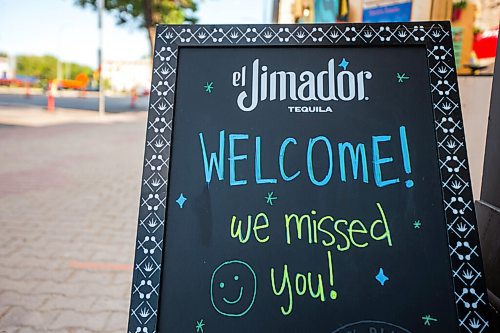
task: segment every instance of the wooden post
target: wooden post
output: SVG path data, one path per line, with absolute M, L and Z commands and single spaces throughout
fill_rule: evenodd
M 458 57 L 457 70 L 457 74 L 470 74 L 471 70 L 464 66 L 471 63 L 471 53 L 473 44 L 474 34 L 473 29 L 476 11 L 476 6 L 472 3 L 468 3 L 466 8 L 464 8 L 458 20 L 452 22 L 452 26 L 455 31 L 454 42 L 455 52 L 455 56 Z

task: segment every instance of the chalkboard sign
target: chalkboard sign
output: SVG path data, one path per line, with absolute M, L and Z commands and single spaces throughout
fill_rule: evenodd
M 316 332 L 347 333 L 488 332 L 486 294 L 468 168 L 450 28 L 447 22 L 424 23 L 317 25 L 158 26 L 147 132 L 129 326 L 129 332 L 218 332 Z

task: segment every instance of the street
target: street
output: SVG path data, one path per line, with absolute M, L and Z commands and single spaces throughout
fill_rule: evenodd
M 125 332 L 128 319 L 129 300 L 142 167 L 143 148 L 146 123 L 143 116 L 124 122 L 115 123 L 65 124 L 57 126 L 27 127 L 14 126 L 0 127 L 0 213 L 0 332 Z
M 98 99 L 95 93 L 89 93 L 84 97 L 79 97 L 76 93 L 71 96 L 59 97 L 55 99 L 56 108 L 62 108 L 98 111 Z M 0 93 L 0 106 L 26 106 L 47 107 L 47 96 L 40 94 L 31 94 L 28 98 L 24 94 Z M 120 97 L 106 97 L 106 112 L 119 112 L 142 111 L 146 111 L 148 103 L 148 96 L 142 97 L 138 97 L 134 107 L 131 106 L 131 97 L 127 96 Z

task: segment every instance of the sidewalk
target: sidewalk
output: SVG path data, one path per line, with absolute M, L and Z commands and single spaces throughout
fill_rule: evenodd
M 142 119 L 146 119 L 146 113 L 142 112 L 130 113 L 132 112 L 122 113 L 106 113 L 101 117 L 98 112 L 94 111 L 70 109 L 58 108 L 54 111 L 49 111 L 43 108 L 37 107 L 4 104 L 0 106 L 0 125 L 11 125 L 37 127 L 74 123 L 102 123 L 100 124 L 119 122 L 127 122 Z
M 128 310 L 142 167 L 143 149 L 146 125 L 145 114 L 107 115 L 102 119 L 94 112 L 60 110 L 53 115 L 39 109 L 0 109 L 0 332 L 126 332 Z

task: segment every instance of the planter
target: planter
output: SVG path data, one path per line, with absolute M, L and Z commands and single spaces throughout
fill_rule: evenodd
M 452 21 L 458 21 L 460 19 L 463 9 L 464 8 L 453 8 L 452 13 Z

